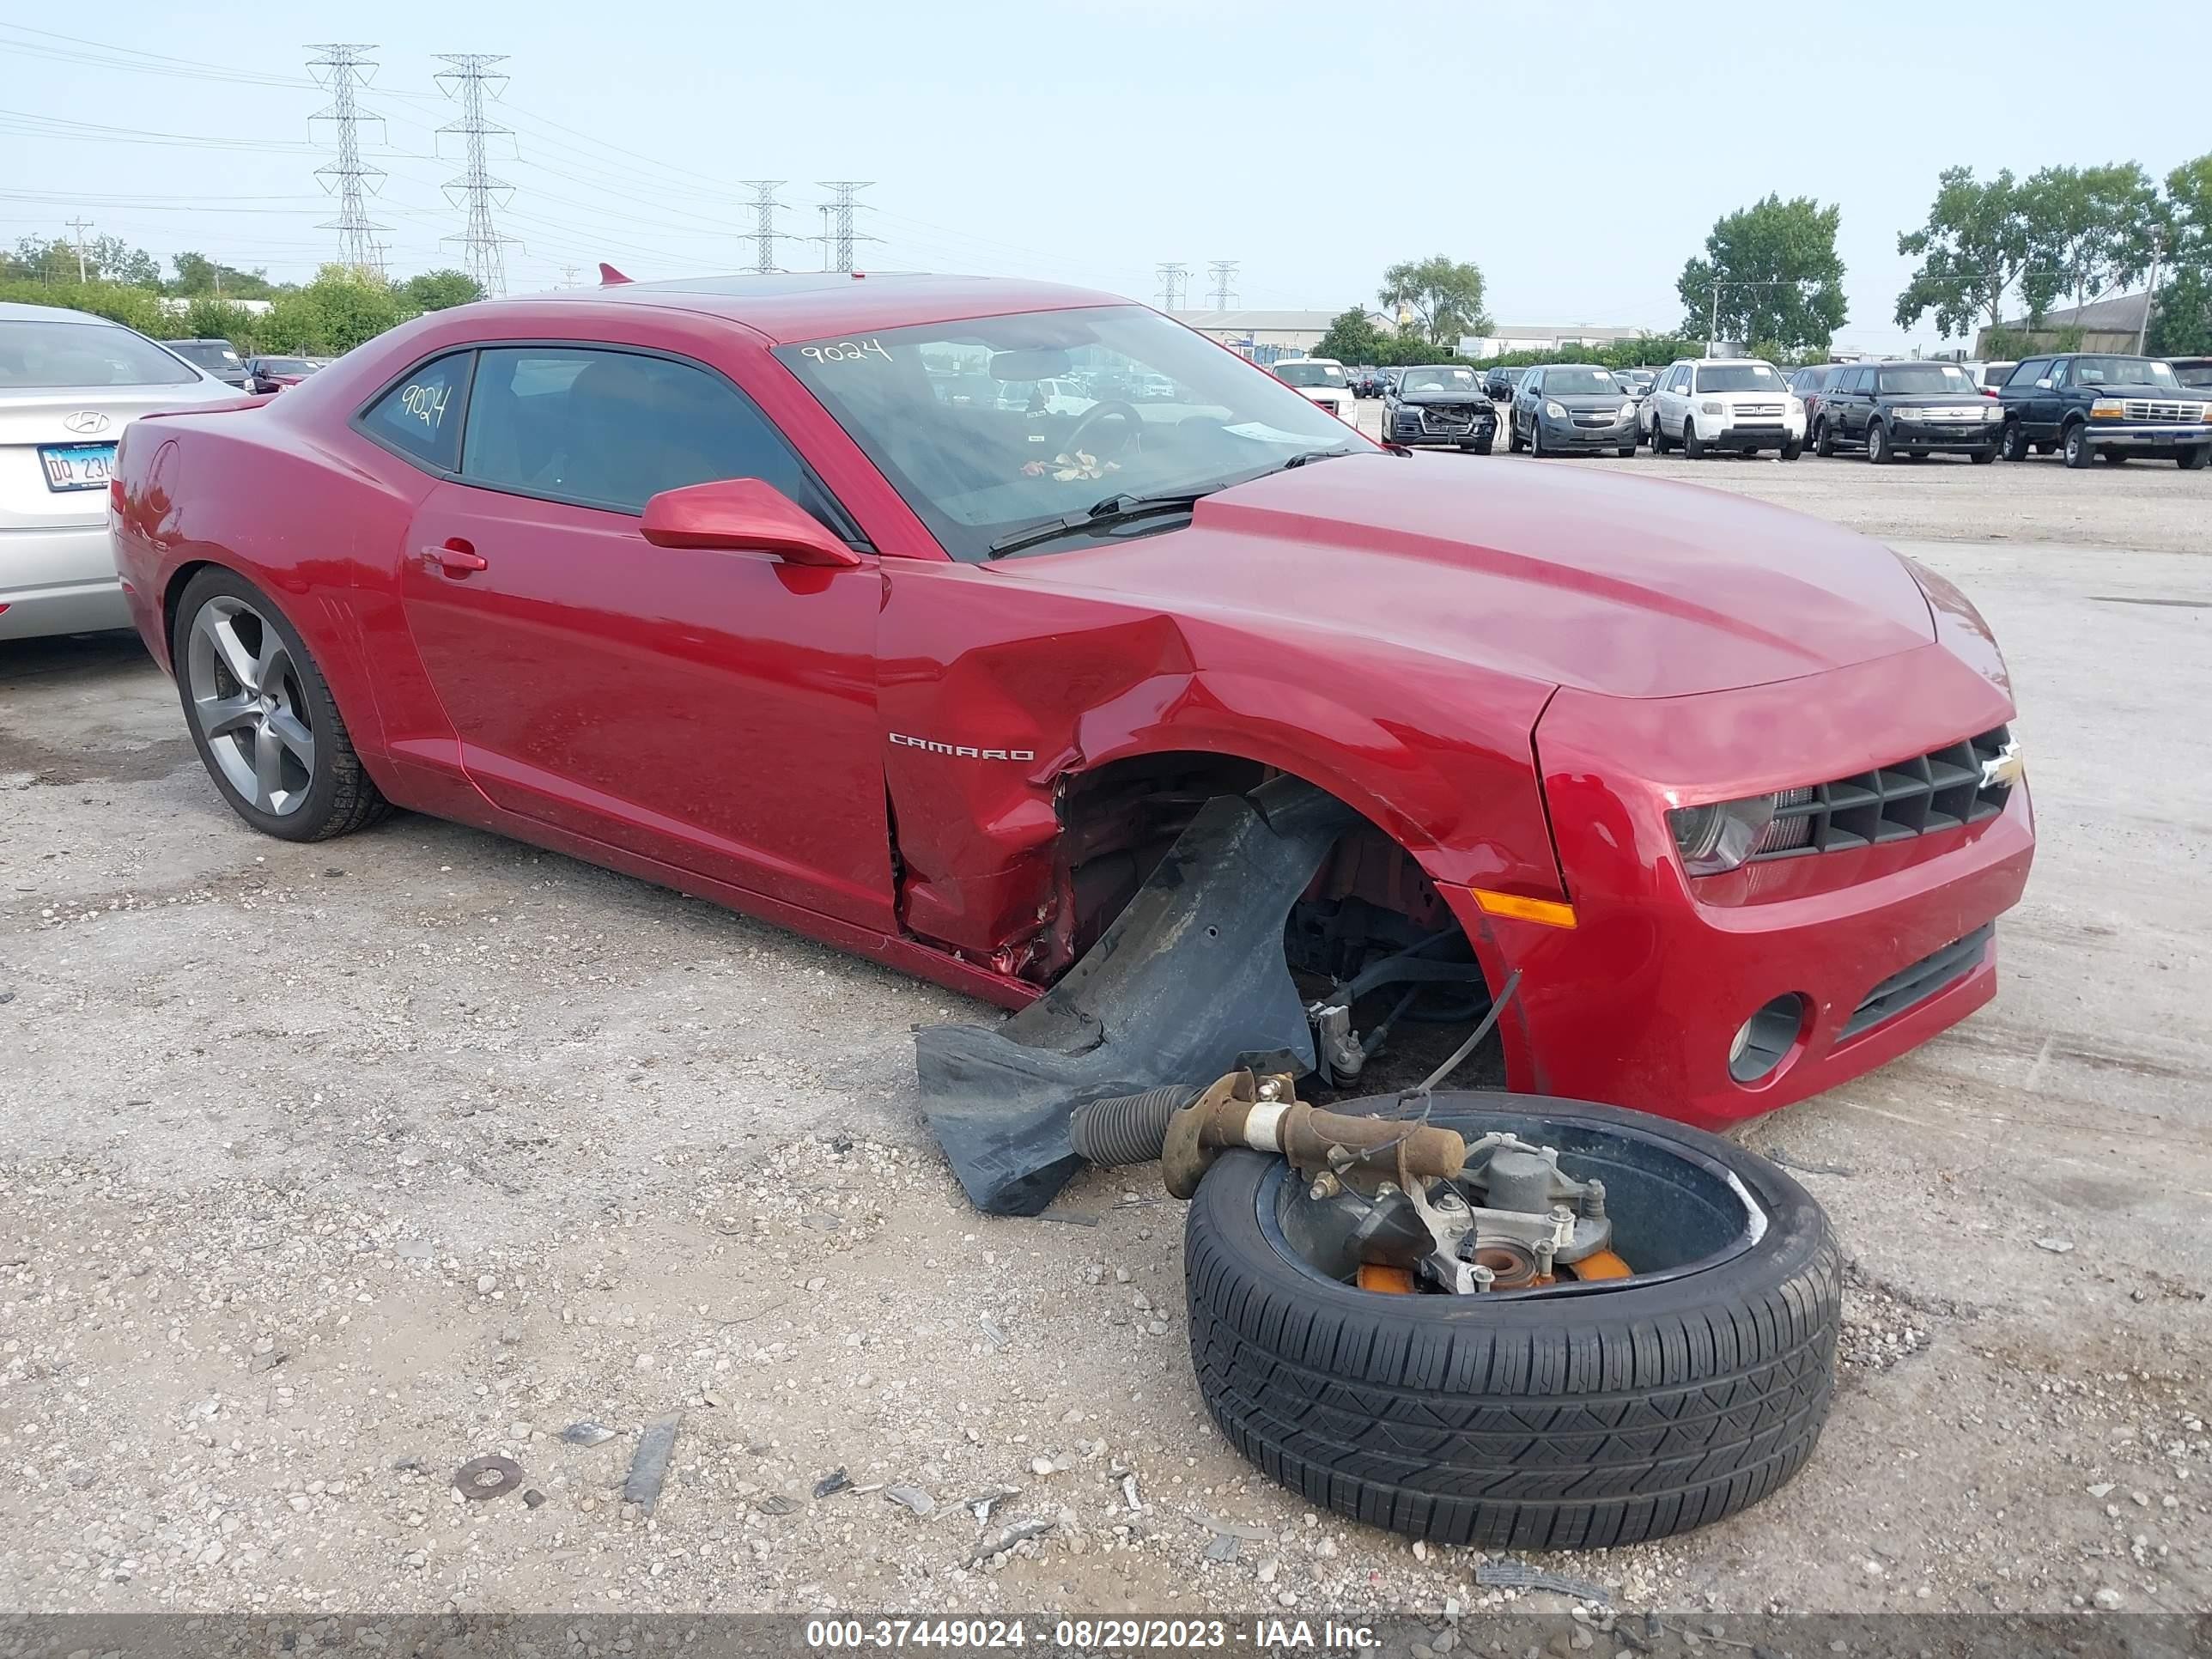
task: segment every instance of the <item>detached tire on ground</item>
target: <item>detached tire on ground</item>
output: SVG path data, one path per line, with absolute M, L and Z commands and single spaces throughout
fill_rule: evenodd
M 1205 1176 L 1187 1215 L 1186 1272 L 1193 1356 L 1201 1394 L 1218 1427 L 1243 1454 L 1310 1502 L 1364 1522 L 1443 1542 L 1539 1549 L 1609 1547 L 1667 1536 L 1717 1521 L 1766 1497 L 1795 1475 L 1813 1450 L 1829 1409 L 1840 1314 L 1841 1256 L 1825 1213 L 1797 1183 L 1770 1162 L 1714 1135 L 1619 1108 L 1534 1097 L 1439 1093 L 1429 1121 L 1470 1139 L 1498 1127 L 1562 1148 L 1561 1169 L 1580 1161 L 1571 1147 L 1632 1136 L 1638 1151 L 1681 1154 L 1685 1202 L 1710 1207 L 1714 1194 L 1747 1194 L 1757 1214 L 1726 1247 L 1650 1277 L 1474 1296 L 1377 1294 L 1328 1277 L 1295 1253 L 1279 1224 L 1304 1188 L 1281 1159 L 1245 1151 L 1223 1154 Z M 1668 1208 L 1663 1202 L 1635 1217 L 1610 1177 L 1619 1249 L 1635 1264 L 1636 1237 Z

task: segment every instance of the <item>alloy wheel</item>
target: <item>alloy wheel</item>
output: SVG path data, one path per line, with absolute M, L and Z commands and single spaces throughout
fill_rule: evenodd
M 184 669 L 191 711 L 210 754 L 231 787 L 258 811 L 281 817 L 301 808 L 314 778 L 315 740 L 301 679 L 289 647 L 274 623 L 248 603 L 228 594 L 209 599 L 193 618 Z

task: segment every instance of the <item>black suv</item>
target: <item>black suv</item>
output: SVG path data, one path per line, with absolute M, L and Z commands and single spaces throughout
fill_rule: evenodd
M 1519 368 L 1496 368 L 1488 371 L 1485 382 L 1486 393 L 1495 402 L 1510 402 L 1527 369 Z
M 1384 394 L 1382 435 L 1386 441 L 1415 447 L 1455 447 L 1480 455 L 1491 453 L 1498 422 L 1495 407 L 1484 393 L 1482 378 L 1474 368 L 1460 364 L 1404 367 Z
M 2172 458 L 2183 469 L 2201 469 L 2212 453 L 2212 389 L 2185 387 L 2167 362 L 2134 356 L 2082 353 L 2027 358 L 2018 365 L 2000 391 L 2003 451 L 2008 460 L 2025 460 L 2032 447 L 2038 454 L 2060 450 L 2069 467 L 2087 467 L 2095 454 L 2116 464 L 2136 454 Z
M 1919 360 L 1832 368 L 1820 392 L 1811 437 L 1816 453 L 1827 458 L 1844 447 L 1863 447 L 1869 461 L 1885 465 L 1900 454 L 1919 457 L 1933 453 L 1965 453 L 1978 465 L 1996 459 L 2002 413 L 1997 403 L 1984 395 L 1971 376 L 1955 364 Z

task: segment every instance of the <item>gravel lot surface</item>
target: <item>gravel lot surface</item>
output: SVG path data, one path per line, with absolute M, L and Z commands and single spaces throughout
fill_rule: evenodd
M 317 848 L 258 839 L 234 819 L 199 772 L 167 680 L 125 639 L 0 651 L 0 1607 L 27 1610 L 599 1609 L 1256 1610 L 1557 1608 L 1557 1599 L 1480 1588 L 1476 1551 L 1427 1548 L 1310 1511 L 1235 1455 L 1204 1421 L 1184 1346 L 1179 1212 L 1142 1170 L 1079 1182 L 1064 1203 L 1091 1224 L 983 1219 L 969 1212 L 916 1115 L 909 1028 L 977 1008 L 757 923 L 550 854 L 413 816 Z M 1891 537 L 1966 586 L 1998 628 L 2016 677 L 2044 843 L 2027 901 L 2002 927 L 2003 988 L 1991 1008 L 1895 1065 L 1747 1129 L 1829 1205 L 1853 1261 L 1839 1400 L 1820 1451 L 1780 1498 L 1688 1539 L 1544 1562 L 1607 1586 L 1617 1607 L 1675 1612 L 2201 1609 L 2212 1603 L 2212 1228 L 2211 777 L 2200 757 L 2212 683 L 2212 478 L 2154 467 L 1652 461 L 1594 461 L 1763 495 Z M 680 1413 L 666 1486 L 648 1512 L 622 1491 L 642 1431 Z M 520 1465 L 517 1490 L 465 1501 L 453 1472 L 484 1455 Z

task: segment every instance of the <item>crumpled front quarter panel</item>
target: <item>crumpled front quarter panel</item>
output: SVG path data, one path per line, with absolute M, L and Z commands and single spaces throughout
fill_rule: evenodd
M 887 561 L 889 591 L 879 635 L 885 772 L 902 876 L 902 921 L 910 931 L 966 951 L 990 953 L 1036 930 L 1048 897 L 1061 779 L 1113 761 L 1155 753 L 1192 751 L 1240 757 L 1292 774 L 1335 794 L 1399 840 L 1435 880 L 1556 897 L 1561 890 L 1536 787 L 1530 733 L 1551 687 L 1402 651 L 1322 625 L 1255 624 L 1223 614 L 1183 614 L 1062 584 L 1047 556 L 996 567 Z

